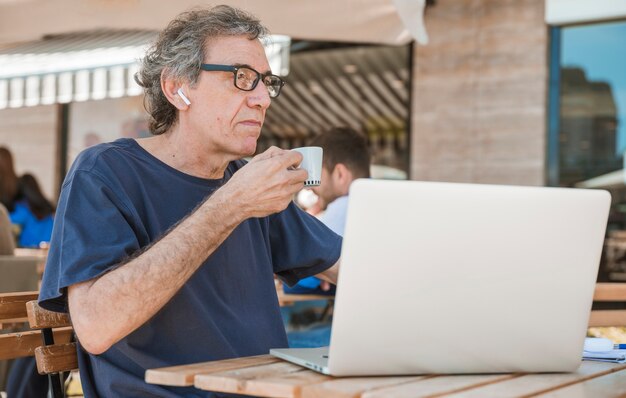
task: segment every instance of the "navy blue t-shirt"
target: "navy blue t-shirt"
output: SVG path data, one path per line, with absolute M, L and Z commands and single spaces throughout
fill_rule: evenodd
M 285 211 L 263 218 L 252 218 L 241 223 L 204 263 L 173 298 L 147 322 L 101 355 L 94 356 L 79 348 L 79 365 L 85 397 L 146 397 L 213 396 L 191 388 L 168 388 L 144 383 L 145 369 L 267 353 L 271 348 L 288 346 L 273 281 L 274 273 L 291 285 L 302 278 L 322 272 L 337 261 L 340 254 L 341 238 L 315 219 L 299 209 L 292 203 Z M 74 163 L 63 185 L 55 220 L 52 239 L 40 294 L 41 305 L 55 311 L 67 311 L 67 286 L 100 276 L 141 249 L 156 241 L 230 178 L 245 162 L 230 162 L 223 179 L 211 180 L 194 177 L 173 169 L 148 153 L 132 139 L 121 139 L 112 143 L 102 144 L 85 150 Z

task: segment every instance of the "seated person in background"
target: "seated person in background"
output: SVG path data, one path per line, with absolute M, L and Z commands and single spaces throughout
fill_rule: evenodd
M 343 237 L 348 201 L 348 194 L 351 183 L 358 178 L 370 178 L 370 155 L 366 136 L 348 127 L 335 127 L 317 136 L 310 142 L 310 146 L 319 146 L 323 148 L 323 160 L 321 182 L 319 186 L 312 188 L 321 203 L 322 212 L 317 218 L 337 234 Z M 334 289 L 326 282 L 314 277 L 309 277 L 302 280 L 292 287 L 284 286 L 285 293 L 300 294 L 334 294 Z
M 10 222 L 8 213 L 4 205 L 0 204 L 0 255 L 12 255 L 14 251 L 15 246 L 15 242 L 14 237 L 12 231 L 12 227 Z
M 11 222 L 19 226 L 20 232 L 19 234 L 18 245 L 22 247 L 31 247 L 38 248 L 41 242 L 49 242 L 51 237 L 53 225 L 54 211 L 54 207 L 44 196 L 34 176 L 30 174 L 24 174 L 18 181 L 19 200 L 15 204 L 14 210 L 10 214 Z
M 14 208 L 15 203 L 18 198 L 18 177 L 15 171 L 13 156 L 12 152 L 7 147 L 1 146 L 0 149 L 0 203 L 5 207 L 8 212 L 12 212 Z

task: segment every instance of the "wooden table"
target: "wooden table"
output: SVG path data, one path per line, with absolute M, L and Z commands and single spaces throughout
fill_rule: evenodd
M 325 376 L 267 355 L 147 370 L 145 377 L 147 383 L 171 386 L 193 386 L 202 390 L 244 394 L 263 397 L 324 398 L 397 398 L 436 397 L 524 397 L 531 396 L 573 398 L 579 397 L 600 398 L 626 396 L 626 364 L 583 361 L 578 371 L 574 373 L 546 374 L 456 375 L 452 376 L 438 375 L 399 377 L 360 377 L 338 378 Z
M 20 257 L 34 257 L 41 258 L 45 259 L 47 257 L 48 251 L 47 249 L 29 248 L 15 248 L 14 251 L 14 255 Z

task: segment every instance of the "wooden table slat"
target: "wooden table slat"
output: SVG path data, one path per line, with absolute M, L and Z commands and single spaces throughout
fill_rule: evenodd
M 476 389 L 466 391 L 456 394 L 445 395 L 450 398 L 495 397 L 503 398 L 510 397 L 521 397 L 534 395 L 553 390 L 611 373 L 620 369 L 626 368 L 626 364 L 620 364 L 601 362 L 583 361 L 580 368 L 575 373 L 562 373 L 528 374 L 501 382 L 492 384 Z
M 426 376 L 399 376 L 397 377 L 349 377 L 332 379 L 328 381 L 302 387 L 302 398 L 327 398 L 331 396 L 334 398 L 351 398 L 360 397 L 369 391 L 416 381 L 424 378 Z
M 250 389 L 250 385 L 249 381 L 257 379 L 262 379 L 266 377 L 283 377 L 291 373 L 305 371 L 303 367 L 284 361 L 279 362 L 250 367 L 243 369 L 237 369 L 220 372 L 213 372 L 209 374 L 200 374 L 196 375 L 194 383 L 195 387 L 204 390 L 253 395 L 259 395 L 256 391 Z
M 41 331 L 28 331 L 9 333 L 4 333 L 0 334 L 0 360 L 31 356 L 34 356 L 34 349 L 42 344 L 42 340 Z M 73 331 L 71 327 L 53 329 L 54 338 L 56 343 L 68 343 L 73 335 Z
M 301 390 L 303 386 L 324 382 L 333 378 L 310 370 L 304 370 L 304 371 L 287 374 L 279 377 L 267 377 L 262 379 L 252 380 L 248 381 L 248 389 L 255 391 L 261 396 L 268 396 L 278 398 L 289 398 L 301 396 Z
M 267 355 L 260 355 L 251 357 L 241 358 L 237 358 L 226 360 L 206 362 L 188 365 L 183 365 L 146 370 L 145 379 L 147 383 L 164 385 L 169 386 L 194 386 L 194 376 L 201 373 L 205 374 L 243 368 L 251 366 L 260 365 L 281 361 L 274 357 Z
M 517 375 L 505 374 L 507 375 L 465 375 L 439 376 L 426 378 L 417 381 L 389 387 L 365 393 L 360 397 L 365 398 L 412 398 L 440 396 L 479 387 L 521 376 Z
M 602 377 L 595 378 L 579 383 L 571 385 L 561 389 L 551 391 L 538 397 L 542 398 L 596 398 L 601 397 L 605 398 L 622 397 L 626 396 L 626 368 Z

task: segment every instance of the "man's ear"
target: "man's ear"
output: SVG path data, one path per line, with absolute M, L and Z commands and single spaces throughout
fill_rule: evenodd
M 335 185 L 339 187 L 341 191 L 340 194 L 345 195 L 348 193 L 349 187 L 353 180 L 353 174 L 349 168 L 345 164 L 341 163 L 337 163 L 333 171 L 333 176 L 335 180 L 336 184 Z
M 161 75 L 161 85 L 162 91 L 169 102 L 179 110 L 184 110 L 188 108 L 189 104 L 178 94 L 178 90 L 183 91 L 186 95 L 188 92 L 188 86 L 178 81 L 168 77 L 164 70 Z
M 351 173 L 347 167 L 342 163 L 337 163 L 334 168 L 333 172 L 339 180 L 343 180 L 349 175 L 351 175 Z

